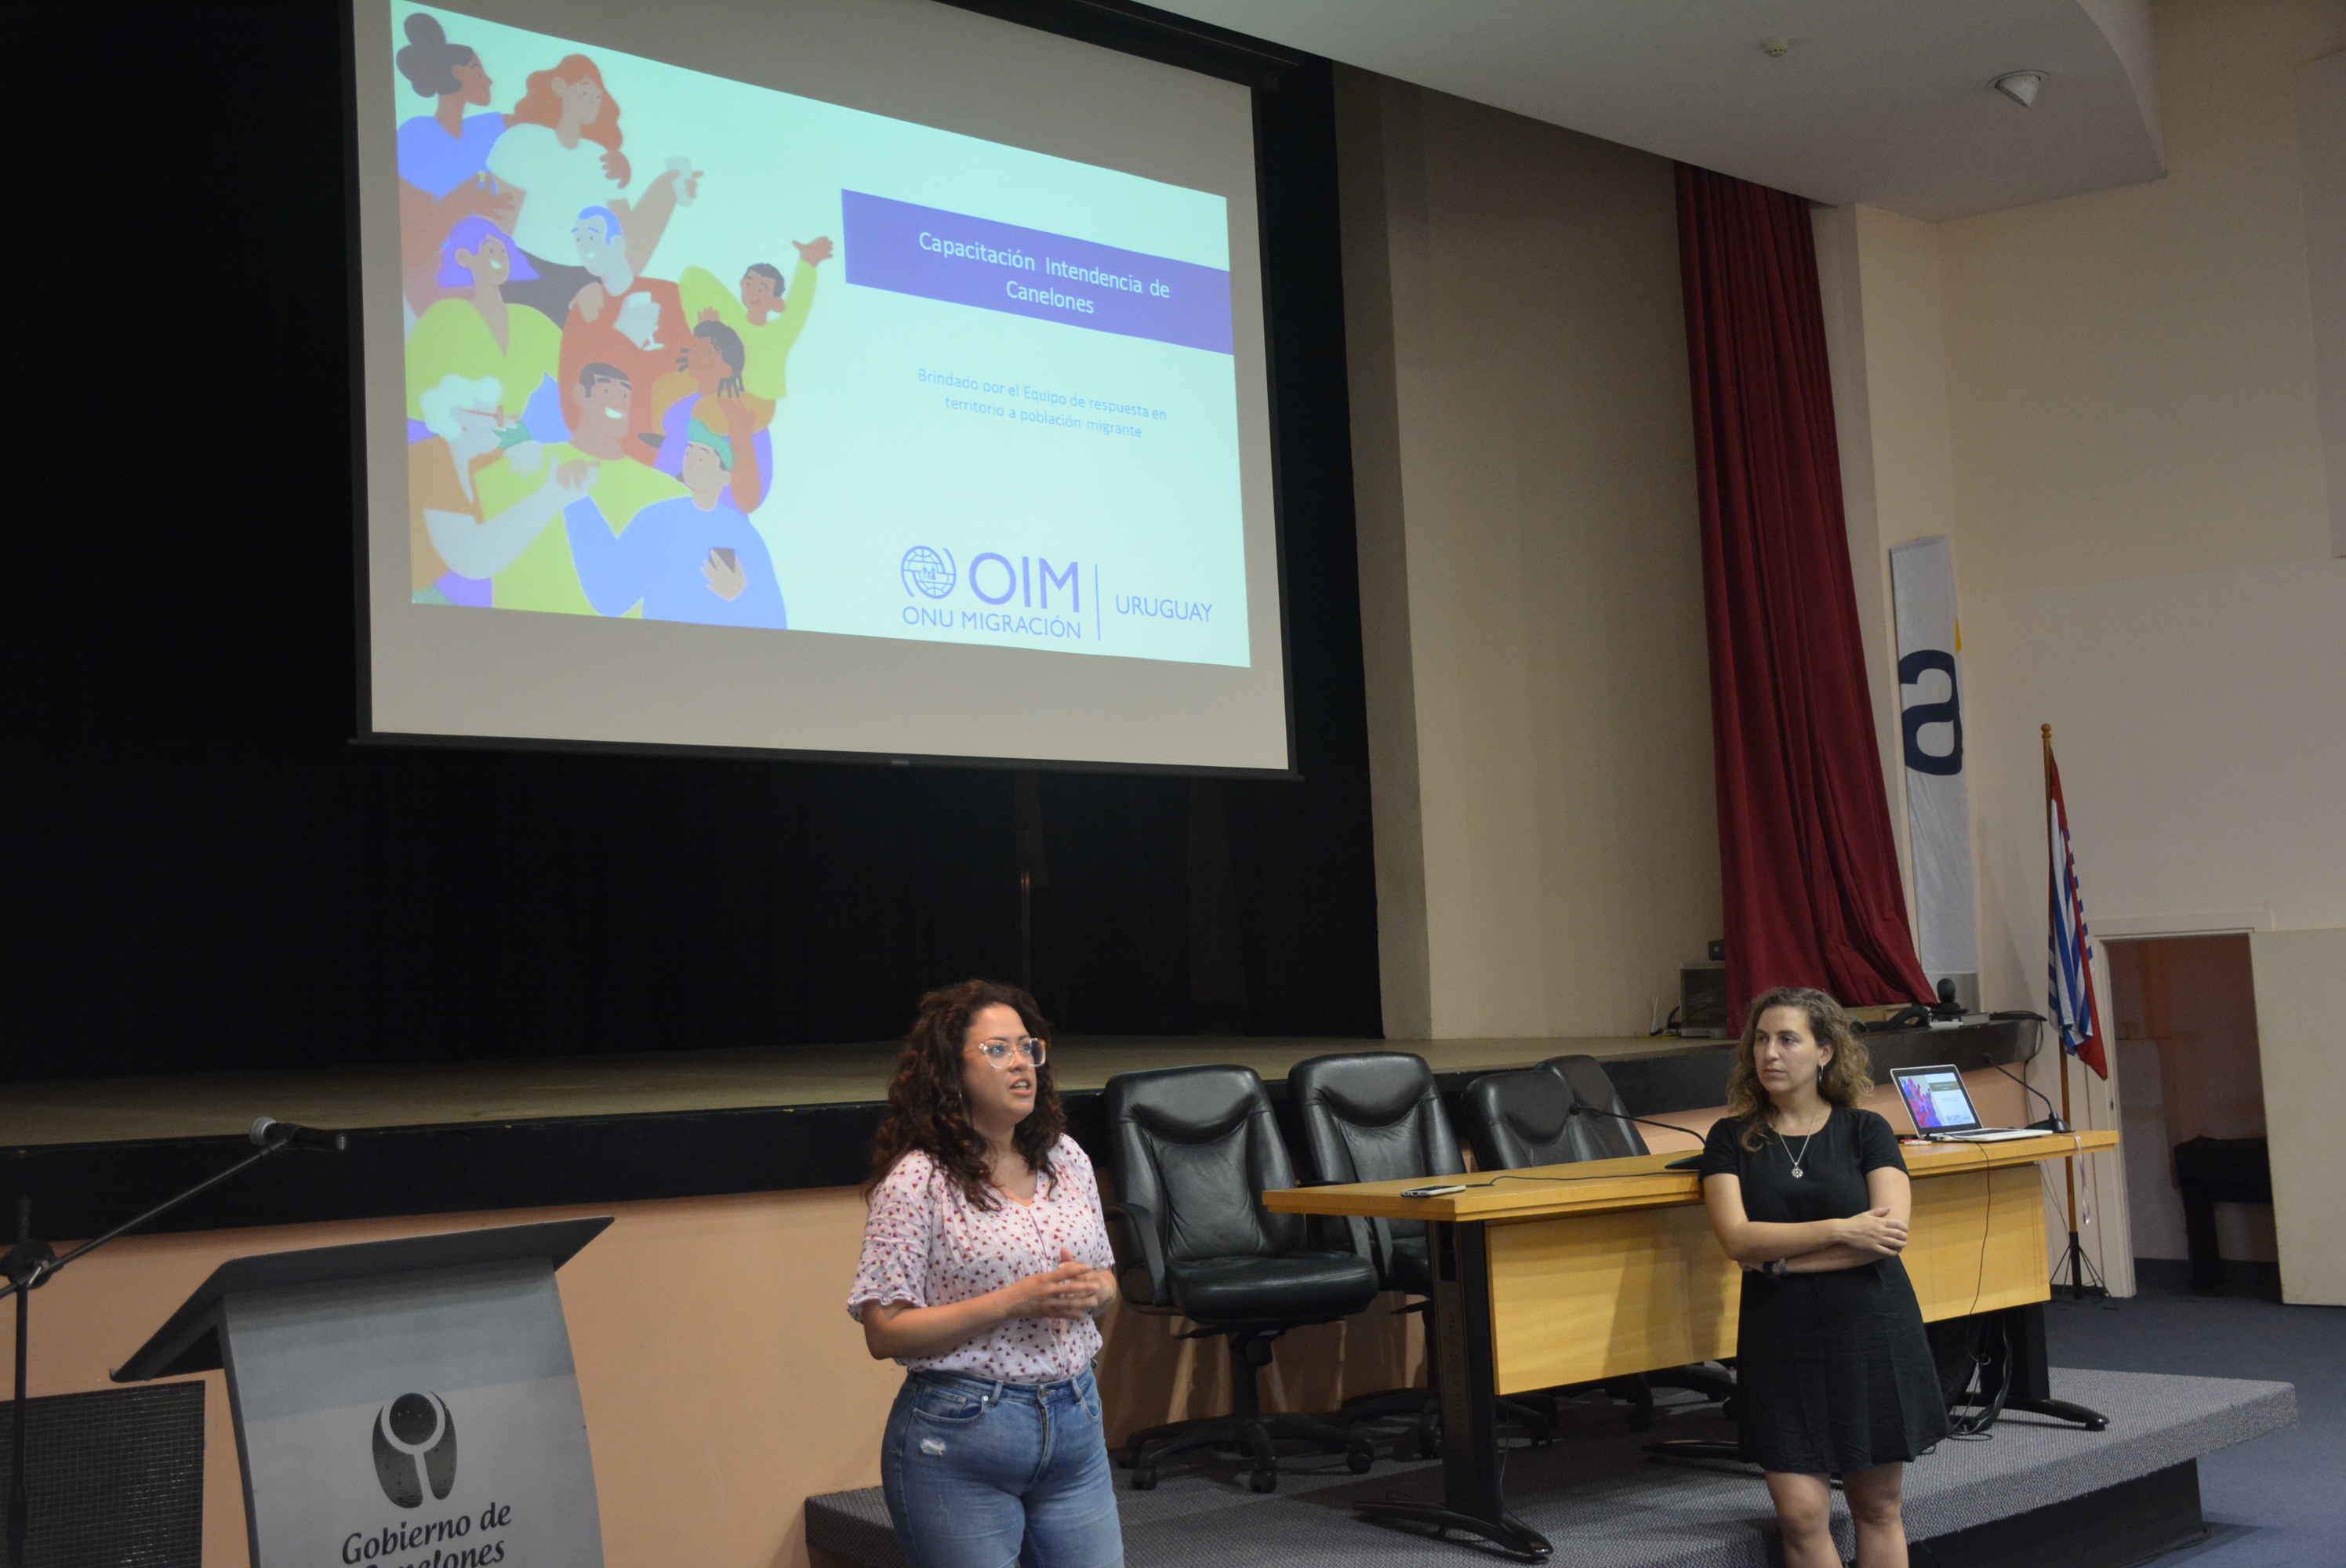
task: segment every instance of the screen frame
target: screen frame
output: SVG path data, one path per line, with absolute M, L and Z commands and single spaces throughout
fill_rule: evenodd
M 1946 1136 L 1984 1130 L 1985 1125 L 1959 1068 L 1953 1063 L 1892 1069 L 1892 1076 L 1897 1088 L 1901 1105 L 1914 1125 L 1916 1136 Z M 1912 1099 L 1905 1090 L 1908 1080 L 1940 1076 L 1951 1076 L 1972 1113 L 1971 1122 L 1961 1126 L 1923 1127 L 1914 1112 Z
M 1300 781 L 1287 552 L 1288 508 L 1280 417 L 1278 311 L 1269 282 L 1283 227 L 1267 192 L 1264 97 L 1314 56 L 1126 0 L 932 0 L 939 4 L 1234 83 L 1249 89 L 1254 158 L 1257 249 L 1261 288 L 1271 536 L 1286 766 L 1278 768 L 716 745 L 433 733 L 377 729 L 373 723 L 370 565 L 370 492 L 366 424 L 357 13 L 364 0 L 338 0 L 342 117 L 356 696 L 352 745 L 372 748 L 700 758 L 875 766 Z

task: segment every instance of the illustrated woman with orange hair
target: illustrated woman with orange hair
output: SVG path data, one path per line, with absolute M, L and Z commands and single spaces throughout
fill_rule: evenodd
M 1025 991 L 974 979 L 927 995 L 906 1041 L 876 1140 L 862 1255 L 848 1301 L 874 1358 L 893 1358 L 909 1370 L 882 1437 L 882 1490 L 897 1537 L 911 1568 L 994 1568 L 1021 1561 L 1062 1568 L 1121 1568 L 1122 1543 L 1092 1363 L 1103 1342 L 1093 1320 L 1117 1298 L 1112 1261 L 1090 1160 L 1069 1136 L 1049 1073 L 1049 1026 Z
M 600 71 L 590 58 L 574 53 L 550 69 L 530 73 L 525 92 L 488 157 L 487 171 L 522 194 L 513 229 L 516 243 L 540 278 L 536 284 L 509 285 L 508 300 L 538 308 L 558 325 L 564 321 L 574 295 L 592 279 L 576 262 L 571 229 L 584 209 L 617 206 L 631 179 L 630 165 L 621 148 L 620 109 L 605 87 Z

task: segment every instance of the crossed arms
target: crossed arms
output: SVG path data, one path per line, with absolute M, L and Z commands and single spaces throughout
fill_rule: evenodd
M 1821 1273 L 1864 1266 L 1899 1255 L 1907 1244 L 1912 1186 L 1906 1172 L 1884 1166 L 1867 1172 L 1869 1210 L 1849 1217 L 1793 1224 L 1754 1222 L 1746 1215 L 1739 1177 L 1726 1173 L 1706 1176 L 1702 1185 L 1710 1225 L 1728 1256 L 1748 1271 L 1757 1271 L 1782 1258 L 1790 1273 Z

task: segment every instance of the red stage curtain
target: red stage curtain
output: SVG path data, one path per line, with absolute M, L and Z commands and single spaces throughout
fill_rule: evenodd
M 1850 1005 L 1930 999 L 1906 917 L 1857 624 L 1812 234 L 1804 199 L 1679 164 L 1677 190 L 1702 532 L 1729 991 L 1734 1009 L 1773 984 L 1813 985 Z

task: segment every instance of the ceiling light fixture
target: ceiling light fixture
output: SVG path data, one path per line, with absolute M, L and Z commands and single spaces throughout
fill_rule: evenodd
M 1788 54 L 1791 46 L 1791 41 L 1784 36 L 1767 39 L 1761 46 L 1763 52 L 1772 58 L 1780 58 Z
M 2021 70 L 2007 73 L 1995 78 L 1992 85 L 1995 90 L 2024 108 L 2032 107 L 2045 76 L 2043 72 L 2033 70 Z

